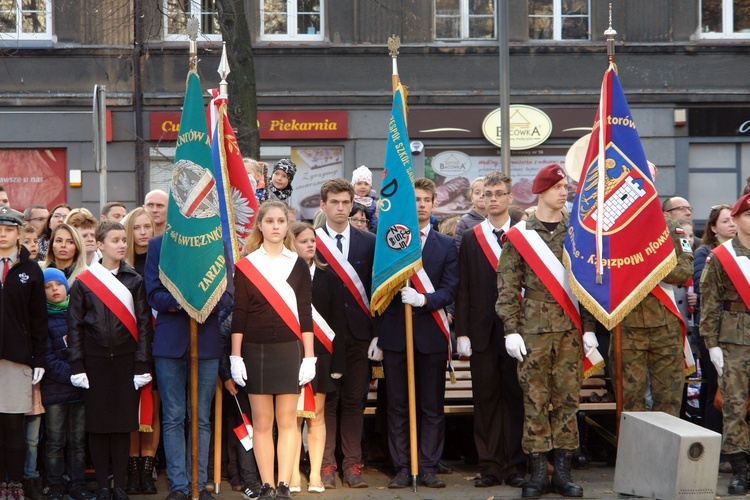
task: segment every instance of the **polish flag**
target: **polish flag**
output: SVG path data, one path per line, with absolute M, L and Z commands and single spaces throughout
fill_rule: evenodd
M 246 451 L 250 451 L 253 447 L 253 429 L 248 418 L 246 414 L 242 413 L 241 415 L 242 417 L 243 423 L 233 429 L 235 434 Z

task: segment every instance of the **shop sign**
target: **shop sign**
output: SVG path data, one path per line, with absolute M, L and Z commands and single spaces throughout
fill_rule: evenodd
M 510 127 L 509 134 L 511 150 L 522 150 L 534 148 L 544 143 L 550 136 L 552 132 L 552 121 L 546 113 L 537 108 L 524 105 L 511 105 L 509 110 L 510 118 Z M 501 148 L 501 108 L 497 108 L 485 117 L 482 126 L 483 135 L 488 141 Z

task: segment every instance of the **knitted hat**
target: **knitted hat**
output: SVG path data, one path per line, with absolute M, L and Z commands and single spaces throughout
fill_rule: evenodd
M 566 178 L 566 175 L 562 167 L 556 164 L 550 164 L 541 169 L 534 178 L 532 186 L 532 194 L 538 194 L 554 186 L 562 180 Z
M 730 214 L 732 217 L 736 217 L 742 213 L 750 209 L 750 194 L 746 194 L 739 199 L 735 204 Z
M 352 177 L 352 184 L 356 184 L 358 182 L 363 181 L 371 185 L 372 185 L 372 173 L 369 168 L 363 165 L 354 170 Z
M 288 177 L 290 183 L 291 183 L 296 173 L 297 167 L 295 163 L 288 158 L 285 158 L 280 160 L 274 165 L 273 169 L 274 171 L 278 169 L 284 171 Z
M 43 270 L 44 277 L 44 281 L 45 285 L 51 281 L 56 281 L 64 285 L 67 294 L 69 291 L 69 286 L 68 281 L 64 274 L 61 270 L 54 268 L 47 268 Z

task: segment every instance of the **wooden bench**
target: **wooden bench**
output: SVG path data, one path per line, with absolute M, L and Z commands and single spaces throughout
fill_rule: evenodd
M 446 371 L 445 398 L 444 410 L 446 415 L 472 415 L 474 411 L 470 365 L 468 360 L 454 360 L 453 363 L 456 379 L 455 385 L 450 383 L 449 375 Z M 595 375 L 584 380 L 580 395 L 580 411 L 593 412 L 614 412 L 616 408 L 615 402 L 591 402 L 590 398 L 595 393 L 601 397 L 606 393 L 606 384 L 603 371 L 599 371 Z M 372 383 L 367 396 L 367 403 L 364 411 L 365 415 L 374 415 L 377 402 L 377 385 Z

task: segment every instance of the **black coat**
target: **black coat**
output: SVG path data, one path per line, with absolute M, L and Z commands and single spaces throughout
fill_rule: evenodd
M 116 278 L 133 294 L 135 314 L 138 330 L 138 339 L 137 344 L 129 331 L 107 306 L 78 278 L 71 288 L 68 315 L 68 352 L 72 373 L 76 374 L 85 372 L 83 361 L 84 356 L 101 357 L 113 357 L 118 355 L 135 353 L 135 374 L 152 373 L 152 362 L 151 347 L 153 336 L 151 312 L 146 300 L 145 286 L 142 277 L 125 262 L 121 262 Z
M 46 371 L 41 383 L 42 403 L 45 406 L 83 401 L 83 389 L 73 386 L 70 381 L 71 369 L 68 360 L 68 350 L 66 342 L 67 328 L 67 321 L 66 312 L 50 313 L 48 318 L 49 334 L 47 341 L 45 356 L 46 360 Z
M 47 336 L 46 298 L 43 273 L 38 263 L 30 259 L 29 251 L 25 247 L 21 247 L 18 259 L 10 268 L 4 284 L 0 286 L 0 358 L 32 367 L 45 367 L 44 352 Z

